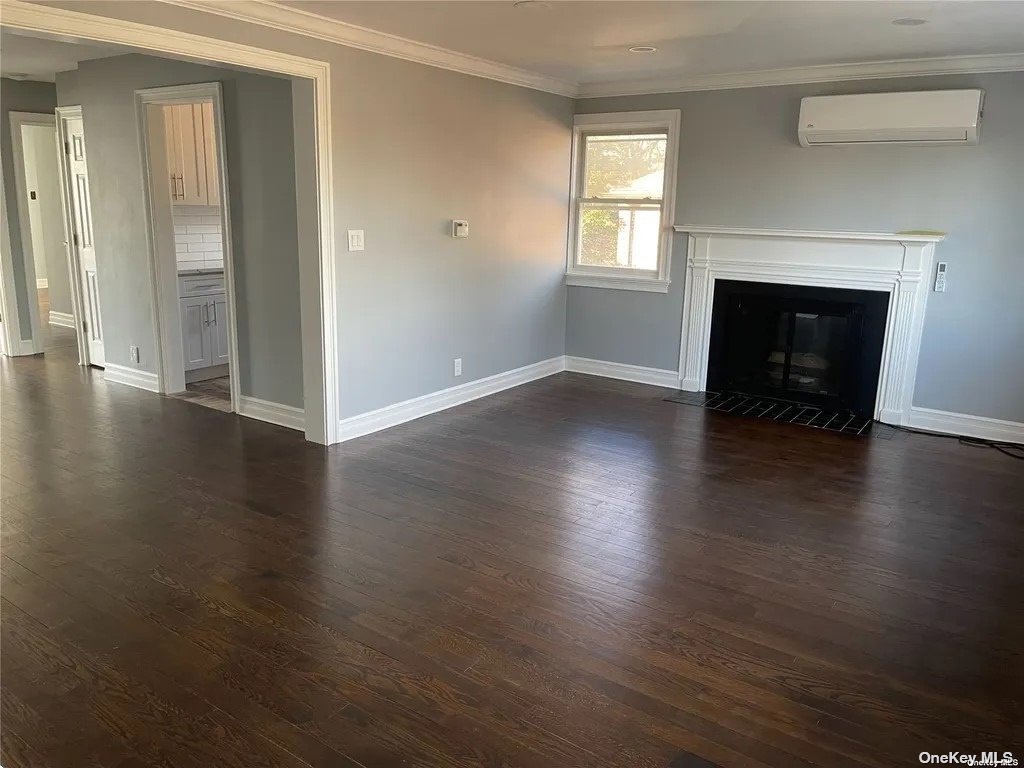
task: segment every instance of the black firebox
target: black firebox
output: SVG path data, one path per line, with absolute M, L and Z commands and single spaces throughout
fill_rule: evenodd
M 870 420 L 874 412 L 889 298 L 886 292 L 763 283 L 715 280 L 707 390 L 781 399 L 836 411 L 846 411 Z

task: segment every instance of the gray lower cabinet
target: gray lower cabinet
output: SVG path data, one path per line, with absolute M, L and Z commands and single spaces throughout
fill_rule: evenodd
M 228 336 L 228 315 L 222 274 L 181 276 L 180 281 L 180 314 L 182 326 L 184 368 L 186 372 L 214 366 L 226 365 L 229 361 Z
M 226 301 L 226 294 L 221 294 L 208 297 L 210 310 L 212 314 L 211 326 L 212 356 L 214 365 L 228 364 L 229 360 L 228 337 L 228 319 Z
M 213 345 L 209 322 L 210 310 L 210 297 L 202 296 L 180 299 L 180 312 L 182 324 L 184 369 L 188 371 L 213 365 Z

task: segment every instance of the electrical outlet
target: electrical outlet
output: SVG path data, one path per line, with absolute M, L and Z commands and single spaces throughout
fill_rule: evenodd
M 454 376 L 458 377 L 462 375 L 462 358 L 454 358 Z
M 130 345 L 129 349 L 130 359 L 132 363 L 139 364 L 140 362 L 140 356 L 139 347 L 135 345 Z
M 946 288 L 947 262 L 938 262 L 936 269 L 934 287 L 934 292 L 944 292 Z

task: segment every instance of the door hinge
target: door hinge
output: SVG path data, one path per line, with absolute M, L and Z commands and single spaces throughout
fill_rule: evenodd
M 84 318 L 82 321 L 82 327 L 83 333 L 87 333 L 87 322 Z
M 77 232 L 73 233 L 73 242 L 76 247 L 78 246 L 79 242 Z
M 66 139 L 64 142 L 64 148 L 65 154 L 70 155 L 70 145 L 69 143 Z

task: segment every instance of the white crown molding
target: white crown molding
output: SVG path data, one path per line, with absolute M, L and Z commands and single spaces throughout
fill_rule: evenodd
M 394 35 L 347 23 L 297 8 L 282 6 L 268 0 L 161 0 L 167 3 L 203 12 L 243 21 L 342 45 L 466 74 L 574 98 L 579 89 L 575 83 Z
M 577 92 L 577 98 L 588 98 L 759 87 L 855 80 L 1024 70 L 1024 53 L 955 56 L 823 65 L 730 73 L 635 79 L 630 81 L 581 83 Z

